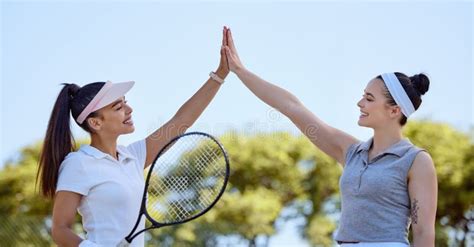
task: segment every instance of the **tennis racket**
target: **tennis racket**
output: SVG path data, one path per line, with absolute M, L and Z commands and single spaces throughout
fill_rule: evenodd
M 122 247 L 128 246 L 138 235 L 148 230 L 172 225 L 181 224 L 197 218 L 211 209 L 224 193 L 229 176 L 229 160 L 225 150 L 216 138 L 208 134 L 200 132 L 190 132 L 175 137 L 161 149 L 151 165 L 146 178 L 142 202 L 138 218 L 135 225 L 128 236 L 123 239 L 117 246 Z M 151 226 L 135 232 L 143 215 L 151 222 Z

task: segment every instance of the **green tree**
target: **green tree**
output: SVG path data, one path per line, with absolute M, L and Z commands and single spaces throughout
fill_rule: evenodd
M 308 213 L 304 214 L 308 223 L 305 227 L 304 235 L 313 246 L 330 246 L 333 244 L 332 235 L 336 228 L 336 224 L 333 217 L 328 217 L 340 210 L 339 187 L 338 183 L 342 170 L 341 166 L 333 159 L 315 148 L 314 147 L 313 156 L 310 163 L 314 165 L 303 182 L 311 206 L 311 209 Z
M 38 195 L 35 190 L 35 184 L 37 164 L 39 158 L 40 142 L 22 149 L 20 159 L 15 163 L 8 162 L 0 173 L 0 219 L 2 223 L 0 227 L 0 237 L 4 246 L 49 246 L 51 242 L 50 235 L 48 231 L 47 222 L 51 209 L 51 202 Z
M 304 137 L 279 132 L 253 135 L 247 135 L 230 132 L 219 138 L 226 148 L 231 158 L 231 176 L 227 191 L 213 209 L 203 216 L 186 224 L 154 230 L 146 234 L 148 246 L 216 246 L 220 237 L 227 236 L 237 237 L 251 246 L 255 244 L 257 238 L 268 238 L 277 233 L 276 221 L 283 222 L 294 217 L 305 217 L 306 223 L 301 229 L 301 234 L 314 246 L 333 246 L 332 235 L 337 225 L 337 216 L 340 209 L 338 185 L 341 168 L 335 161 L 321 152 Z M 465 242 L 465 235 L 469 230 L 468 226 L 473 223 L 474 205 L 474 144 L 471 134 L 460 132 L 445 124 L 422 121 L 411 121 L 404 129 L 404 133 L 414 144 L 426 149 L 432 155 L 437 171 L 439 186 L 439 192 L 436 231 L 437 231 L 437 246 L 448 246 L 448 240 L 455 246 L 462 246 Z M 0 238 L 9 246 L 50 246 L 52 242 L 49 236 L 51 202 L 38 195 L 35 185 L 36 173 L 41 142 L 21 149 L 18 161 L 8 162 L 0 172 Z M 448 231 L 460 233 L 458 239 L 449 239 Z M 289 216 L 282 214 L 283 209 L 295 209 L 293 214 Z
M 293 136 L 287 133 L 277 133 L 261 134 L 250 136 L 230 132 L 220 138 L 229 155 L 231 164 L 231 174 L 229 184 L 226 192 L 212 210 L 200 219 L 178 227 L 174 230 L 169 230 L 173 236 L 171 241 L 162 237 L 159 243 L 166 246 L 208 246 L 216 243 L 218 236 L 237 236 L 248 241 L 249 246 L 254 246 L 258 237 L 268 237 L 276 233 L 275 222 L 280 216 L 282 209 L 291 205 L 297 200 L 307 200 L 306 191 L 310 188 L 304 188 L 301 182 L 307 178 L 310 170 L 299 164 L 306 161 L 313 162 L 315 155 L 315 150 L 305 138 Z M 186 228 L 186 234 L 177 232 L 181 227 Z M 152 233 L 160 236 L 160 231 L 167 231 L 163 229 Z
M 7 161 L 0 172 L 0 220 L 2 223 L 0 226 L 0 237 L 4 246 L 53 246 L 50 234 L 52 201 L 41 196 L 38 192 L 39 188 L 35 185 L 40 152 L 43 143 L 39 142 L 21 149 L 18 161 Z M 76 224 L 77 231 L 80 232 L 80 225 Z M 77 222 L 81 221 L 78 216 Z M 84 143 L 82 140 L 79 144 Z

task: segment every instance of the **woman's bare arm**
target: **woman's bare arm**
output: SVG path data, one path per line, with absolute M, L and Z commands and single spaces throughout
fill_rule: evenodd
M 344 132 L 330 126 L 318 118 L 310 111 L 292 94 L 286 90 L 262 79 L 248 70 L 244 68 L 237 53 L 232 37 L 230 29 L 227 33 L 227 40 L 226 53 L 230 70 L 234 72 L 249 90 L 265 103 L 279 111 L 290 119 L 317 147 L 330 156 L 337 160 L 340 164 L 344 165 L 347 148 L 352 144 L 359 142 L 356 138 Z
M 63 247 L 77 247 L 81 243 L 82 239 L 72 231 L 72 228 L 76 214 L 77 207 L 79 206 L 82 196 L 76 193 L 67 191 L 60 191 L 56 193 L 54 203 L 53 212 L 52 233 L 52 237 L 54 241 L 58 246 Z

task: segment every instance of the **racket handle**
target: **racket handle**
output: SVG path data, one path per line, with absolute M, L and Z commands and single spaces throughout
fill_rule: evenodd
M 124 239 L 116 246 L 119 247 L 127 247 L 131 244 L 125 239 Z

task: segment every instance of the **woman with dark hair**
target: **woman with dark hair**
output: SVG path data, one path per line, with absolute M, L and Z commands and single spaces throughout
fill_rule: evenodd
M 287 91 L 258 77 L 243 66 L 238 55 L 229 29 L 227 33 L 227 45 L 225 49 L 230 68 L 257 97 L 289 118 L 317 147 L 343 165 L 343 173 L 340 179 L 342 212 L 335 240 L 342 246 L 353 246 L 362 247 L 367 246 L 388 247 L 409 246 L 408 233 L 411 222 L 414 246 L 434 246 L 435 222 L 437 199 L 437 180 L 433 161 L 426 151 L 415 146 L 402 136 L 402 128 L 408 117 L 421 105 L 421 96 L 427 92 L 429 87 L 429 80 L 426 75 L 420 74 L 410 77 L 400 73 L 387 73 L 376 77 L 367 84 L 362 98 L 357 104 L 361 112 L 358 125 L 374 129 L 373 137 L 366 142 L 362 142 L 342 131 L 328 125 L 314 115 L 293 95 Z
M 143 170 L 151 163 L 161 148 L 174 137 L 184 132 L 194 123 L 217 93 L 229 71 L 224 50 L 226 29 L 224 27 L 220 63 L 218 69 L 210 73 L 210 77 L 205 83 L 177 112 L 170 120 L 145 139 L 126 146 L 117 145 L 117 139 L 121 135 L 133 132 L 132 109 L 123 96 L 133 87 L 134 82 L 113 83 L 109 82 L 96 82 L 80 87 L 74 84 L 65 84 L 56 101 L 49 122 L 41 155 L 38 175 L 41 191 L 44 196 L 54 199 L 52 234 L 53 240 L 60 246 L 115 246 L 127 235 L 134 225 L 139 211 L 144 184 Z M 70 113 L 78 125 L 90 134 L 91 140 L 90 145 L 84 145 L 74 152 L 74 141 L 70 128 Z M 83 227 L 87 234 L 83 240 L 71 230 L 77 211 L 82 217 Z M 144 234 L 135 238 L 131 246 L 144 246 Z M 144 228 L 144 218 L 140 225 Z

